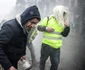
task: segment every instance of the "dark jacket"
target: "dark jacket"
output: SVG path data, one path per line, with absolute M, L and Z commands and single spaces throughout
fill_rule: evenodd
M 25 55 L 26 46 L 27 38 L 27 33 L 25 33 L 23 25 L 25 25 L 26 21 L 28 21 L 33 18 L 35 17 L 39 19 L 40 21 L 40 15 L 37 7 L 36 6 L 32 6 L 28 8 L 19 16 L 18 15 L 19 19 L 17 18 L 10 20 L 4 23 L 0 31 L 0 64 L 3 66 L 4 70 L 8 70 L 12 65 L 11 61 L 9 60 L 15 60 L 13 61 L 18 60 L 22 57 L 21 56 Z M 31 12 L 33 13 L 30 13 Z

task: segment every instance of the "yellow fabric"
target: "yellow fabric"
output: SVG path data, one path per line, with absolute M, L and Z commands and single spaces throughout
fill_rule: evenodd
M 35 38 L 37 34 L 37 29 L 36 27 L 33 31 L 29 40 L 29 43 L 31 43 Z
M 57 34 L 54 34 L 46 32 L 43 32 L 44 37 L 45 36 L 52 37 L 54 38 L 54 40 L 50 40 L 45 38 L 42 39 L 42 42 L 49 45 L 54 48 L 60 48 L 62 45 L 62 35 L 60 34 L 61 35 Z M 52 27 L 53 28 L 55 32 L 59 32 L 60 33 L 64 30 L 63 26 L 56 21 L 54 17 L 51 16 L 49 19 L 48 24 L 47 24 L 47 18 L 46 18 L 42 21 L 40 25 L 45 26 L 46 26 L 46 23 L 47 25 L 47 27 Z M 55 39 L 57 38 L 61 38 L 61 40 Z

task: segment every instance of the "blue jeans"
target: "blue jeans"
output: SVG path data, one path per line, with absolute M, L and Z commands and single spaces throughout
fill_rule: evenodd
M 55 49 L 49 46 L 50 45 L 42 44 L 41 52 L 40 63 L 40 70 L 44 70 L 45 68 L 45 63 L 48 57 L 50 56 L 51 65 L 50 70 L 57 70 L 58 68 L 58 67 L 60 60 L 60 49 Z

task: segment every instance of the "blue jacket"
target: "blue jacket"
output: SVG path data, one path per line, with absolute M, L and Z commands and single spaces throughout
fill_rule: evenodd
M 23 13 L 14 19 L 12 19 L 4 23 L 0 31 L 0 64 L 3 66 L 4 70 L 8 70 L 12 65 L 11 60 L 17 60 L 18 61 L 21 57 L 21 56 L 25 55 L 26 45 L 27 39 L 27 35 L 28 35 L 25 31 L 23 25 L 25 25 L 26 22 L 31 19 L 35 17 L 39 19 L 40 21 L 40 14 L 37 7 L 36 6 L 32 6 L 28 8 L 23 12 Z

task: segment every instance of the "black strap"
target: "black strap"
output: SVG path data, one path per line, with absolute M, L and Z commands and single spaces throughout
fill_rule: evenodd
M 46 27 L 48 25 L 49 17 L 47 17 L 47 22 Z

